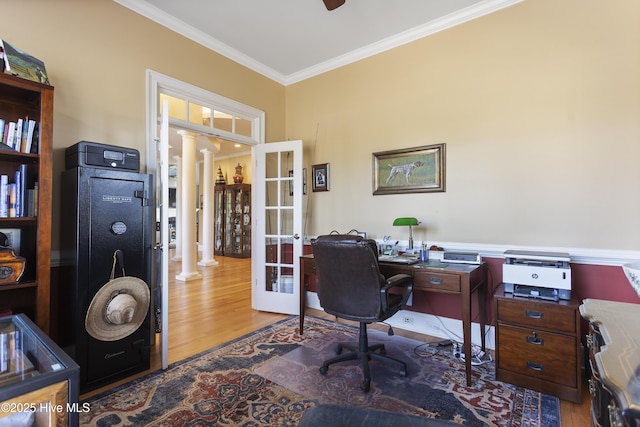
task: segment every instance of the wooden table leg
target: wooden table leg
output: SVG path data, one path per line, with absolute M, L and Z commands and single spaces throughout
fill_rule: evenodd
M 479 311 L 480 321 L 480 326 L 482 351 L 486 351 L 486 295 L 487 281 L 485 276 L 483 283 L 479 286 L 477 290 Z
M 467 282 L 462 285 L 462 290 L 461 294 L 462 302 L 463 341 L 463 350 L 465 357 L 466 385 L 472 386 L 471 377 L 471 305 L 470 284 Z
M 299 334 L 302 335 L 303 333 L 305 312 L 306 294 L 306 284 L 307 278 L 305 272 L 305 260 L 301 257 L 299 261 L 300 275 L 300 282 L 299 286 L 300 298 L 300 305 L 299 328 Z

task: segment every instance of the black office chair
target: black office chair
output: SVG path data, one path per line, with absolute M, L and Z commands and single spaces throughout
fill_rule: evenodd
M 318 281 L 318 296 L 324 311 L 335 316 L 360 323 L 359 340 L 358 345 L 340 344 L 336 351 L 337 356 L 325 361 L 319 370 L 324 376 L 331 364 L 349 360 L 359 360 L 364 377 L 360 388 L 367 393 L 370 388 L 370 372 L 368 363 L 370 359 L 389 361 L 399 365 L 403 376 L 407 375 L 406 363 L 386 355 L 383 344 L 368 346 L 367 324 L 374 322 L 381 322 L 392 316 L 404 306 L 412 290 L 413 284 L 411 276 L 404 274 L 399 274 L 386 279 L 379 271 L 376 242 L 373 240 L 351 235 L 325 235 L 313 240 L 312 246 Z M 393 287 L 401 289 L 401 294 L 388 292 Z M 351 351 L 341 355 L 343 347 Z

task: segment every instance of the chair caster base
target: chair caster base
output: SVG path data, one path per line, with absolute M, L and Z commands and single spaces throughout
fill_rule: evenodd
M 328 367 L 326 366 L 322 366 L 319 368 L 319 372 L 323 375 L 325 375 L 328 371 Z

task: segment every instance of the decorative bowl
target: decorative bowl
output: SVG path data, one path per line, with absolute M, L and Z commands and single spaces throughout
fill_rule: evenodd
M 640 298 L 640 262 L 634 262 L 636 263 L 625 264 L 622 266 L 625 274 L 629 282 Z

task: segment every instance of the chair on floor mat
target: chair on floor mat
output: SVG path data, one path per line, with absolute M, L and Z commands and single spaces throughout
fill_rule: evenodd
M 325 235 L 313 240 L 312 247 L 318 279 L 318 297 L 324 311 L 335 316 L 360 323 L 359 338 L 358 345 L 340 344 L 336 352 L 337 356 L 325 361 L 319 370 L 323 375 L 327 373 L 329 365 L 348 360 L 359 360 L 364 377 L 361 388 L 365 392 L 369 392 L 371 379 L 368 361 L 372 359 L 391 362 L 400 366 L 400 371 L 403 376 L 407 376 L 407 367 L 405 362 L 386 355 L 384 345 L 380 344 L 370 346 L 368 342 L 367 324 L 374 322 L 381 322 L 392 316 L 404 306 L 412 291 L 413 283 L 411 276 L 406 274 L 399 274 L 386 279 L 379 271 L 376 241 L 352 235 Z M 349 353 L 341 354 L 344 347 Z M 395 287 L 399 293 L 390 292 Z

